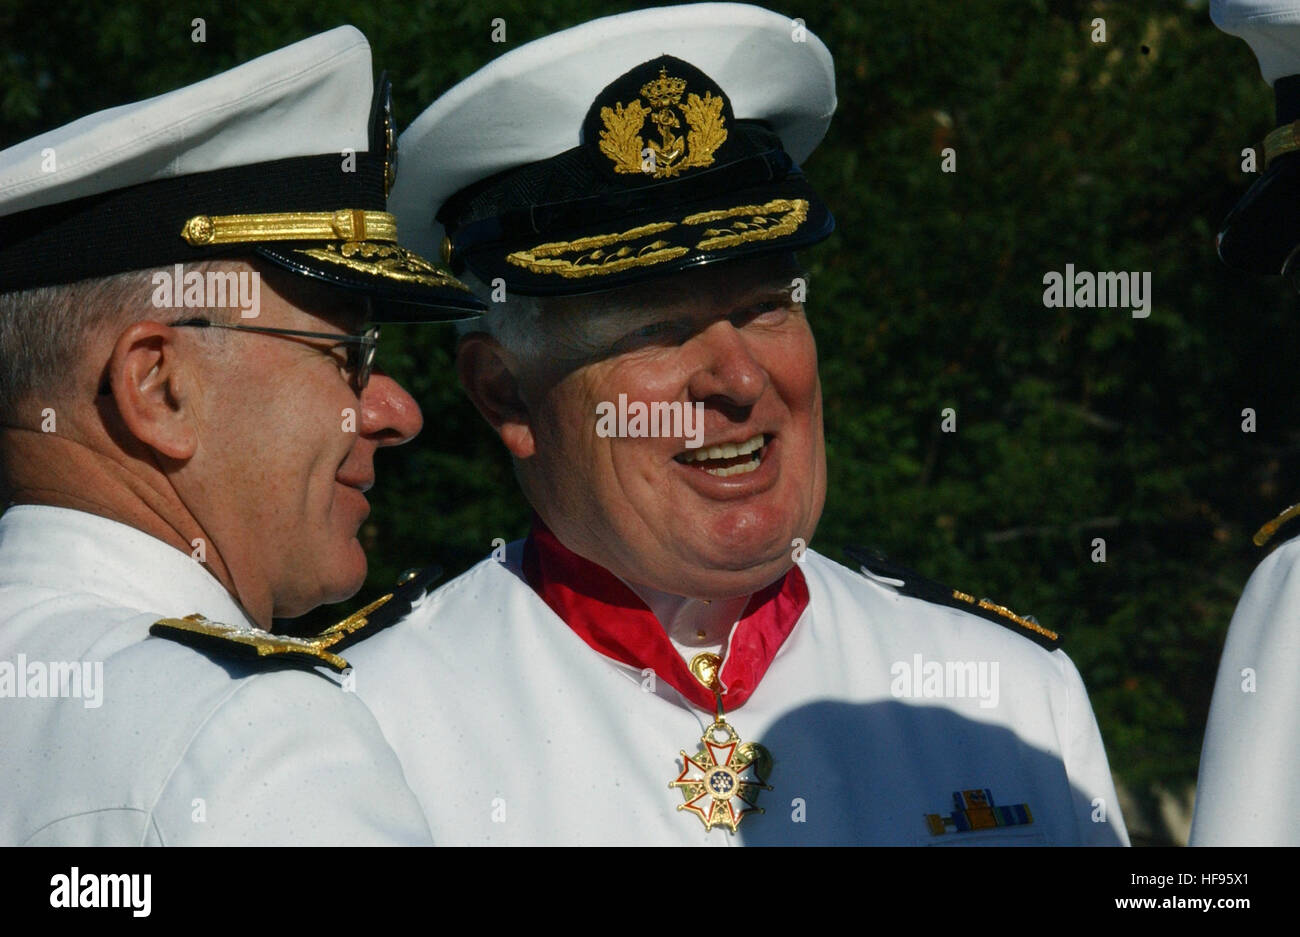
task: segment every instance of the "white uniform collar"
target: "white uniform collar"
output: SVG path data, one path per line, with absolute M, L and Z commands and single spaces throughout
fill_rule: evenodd
M 43 505 L 17 505 L 9 507 L 0 518 L 0 588 L 15 585 L 47 586 L 62 593 L 75 592 L 103 598 L 106 604 L 169 617 L 180 617 L 197 612 L 225 624 L 255 626 L 239 604 L 207 570 L 187 554 L 133 527 L 82 511 Z
M 666 633 L 683 658 L 689 661 L 694 655 L 706 650 L 721 654 L 725 650 L 735 626 L 747 607 L 750 596 L 708 602 L 701 600 L 658 591 L 650 587 L 621 580 L 643 601 L 665 629 Z

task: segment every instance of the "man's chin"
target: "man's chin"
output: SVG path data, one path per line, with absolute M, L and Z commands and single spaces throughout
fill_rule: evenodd
M 363 550 L 357 538 L 352 538 L 330 575 L 324 581 L 322 587 L 327 594 L 317 605 L 341 602 L 351 598 L 361 591 L 365 583 L 368 570 L 368 564 Z
M 719 512 L 711 517 L 702 511 L 697 516 L 696 536 L 679 543 L 685 561 L 698 564 L 706 568 L 739 572 L 744 570 L 770 566 L 790 557 L 795 547 L 796 533 L 802 526 L 778 511 L 748 509 L 741 511 Z
M 680 565 L 674 570 L 659 577 L 660 583 L 645 583 L 666 593 L 713 601 L 745 596 L 761 590 L 782 577 L 794 564 L 791 551 L 783 550 L 776 554 L 747 559 L 733 555 L 703 557 Z

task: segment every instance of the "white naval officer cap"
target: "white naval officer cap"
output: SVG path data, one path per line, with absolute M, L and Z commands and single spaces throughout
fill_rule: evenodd
M 449 90 L 413 122 L 400 139 L 404 170 L 393 191 L 393 210 L 415 249 L 431 253 L 438 244 L 454 272 L 468 267 L 483 283 L 500 277 L 512 290 L 533 296 L 593 292 L 719 260 L 805 246 L 828 237 L 835 221 L 799 169 L 825 134 L 836 105 L 833 61 L 824 44 L 800 22 L 753 5 L 704 2 L 611 15 L 531 42 L 498 58 Z
M 1234 268 L 1265 274 L 1286 274 L 1294 279 L 1300 271 L 1297 255 L 1300 244 L 1300 213 L 1295 207 L 1300 196 L 1300 0 L 1211 0 L 1211 18 L 1221 30 L 1244 39 L 1256 55 L 1262 76 L 1274 87 L 1276 127 L 1264 140 L 1265 171 L 1222 222 L 1217 249 L 1223 261 Z
M 1211 19 L 1219 29 L 1247 41 L 1257 58 L 1263 78 L 1271 85 L 1282 77 L 1296 74 L 1300 59 L 1300 3 L 1293 0 L 1211 0 Z
M 251 255 L 290 271 L 371 297 L 377 318 L 416 319 L 461 318 L 483 308 L 465 287 L 447 273 L 397 244 L 396 225 L 385 203 L 394 175 L 393 122 L 387 81 L 374 85 L 369 44 L 355 27 L 343 26 L 291 45 L 200 82 L 146 100 L 105 110 L 0 151 L 0 293 L 221 256 Z

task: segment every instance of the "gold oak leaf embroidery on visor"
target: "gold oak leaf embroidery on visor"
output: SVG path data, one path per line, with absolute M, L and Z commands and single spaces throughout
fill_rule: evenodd
M 723 99 L 706 92 L 703 98 L 694 93 L 687 95 L 685 104 L 680 102 L 688 84 L 682 79 L 668 76 L 662 67 L 659 77 L 640 88 L 640 94 L 650 103 L 648 108 L 638 99 L 626 105 L 616 101 L 614 108 L 602 107 L 600 113 L 605 129 L 601 131 L 599 148 L 614 164 L 615 172 L 628 174 L 644 172 L 656 179 L 673 177 L 690 168 L 708 166 L 714 162 L 713 153 L 728 137 L 722 115 Z M 661 139 L 646 142 L 640 134 L 648 115 Z M 690 129 L 684 140 L 677 132 L 682 126 L 682 117 Z M 647 149 L 651 155 L 643 162 L 643 153 Z
M 672 222 L 662 222 L 642 226 L 618 233 L 585 237 L 572 241 L 547 243 L 509 254 L 506 259 L 511 263 L 538 274 L 556 273 L 565 277 L 573 278 L 614 273 L 633 267 L 650 265 L 679 257 L 689 251 L 687 247 L 673 245 L 668 241 L 657 239 L 639 245 L 635 244 L 677 226 Z
M 637 227 L 624 232 L 590 236 L 572 241 L 550 242 L 508 254 L 507 261 L 537 274 L 556 274 L 569 278 L 605 275 L 635 267 L 648 266 L 677 258 L 689 252 L 692 248 L 660 238 L 647 240 L 679 226 L 674 222 L 663 222 Z M 693 248 L 699 250 L 721 249 L 755 241 L 776 238 L 794 233 L 807 218 L 809 203 L 802 199 L 776 199 L 761 205 L 749 205 L 691 215 L 682 221 L 682 226 L 694 227 L 735 218 L 728 227 L 706 228 Z
M 318 248 L 302 249 L 297 252 L 324 262 L 336 264 L 353 270 L 394 280 L 432 286 L 460 286 L 456 281 L 420 257 L 398 246 L 351 241 L 340 244 L 330 243 Z
M 697 243 L 696 249 L 720 249 L 758 240 L 765 240 L 793 233 L 806 219 L 809 205 L 806 200 L 775 199 L 762 205 L 748 205 L 725 210 L 705 212 L 687 217 L 682 223 L 689 225 L 697 225 L 737 218 L 729 227 L 705 229 L 703 239 Z

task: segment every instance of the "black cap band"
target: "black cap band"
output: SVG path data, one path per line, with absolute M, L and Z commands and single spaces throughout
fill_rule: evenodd
M 188 220 L 197 215 L 214 215 L 294 212 L 330 212 L 345 209 L 384 211 L 384 158 L 365 153 L 355 154 L 355 174 L 342 171 L 340 155 L 297 157 L 154 181 L 0 218 L 0 292 L 64 283 L 128 271 L 253 252 L 248 244 L 191 246 L 181 234 Z

